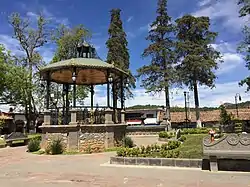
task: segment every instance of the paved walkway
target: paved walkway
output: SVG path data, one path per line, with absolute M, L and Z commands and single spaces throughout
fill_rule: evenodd
M 99 166 L 108 161 L 110 156 L 115 154 L 113 153 L 106 153 L 87 155 L 78 155 L 70 156 L 66 155 L 54 156 L 35 155 L 25 152 L 26 148 L 24 147 L 18 147 L 14 148 L 8 148 L 0 149 L 0 187 L 14 187 L 18 186 L 31 187 L 82 187 L 154 187 L 205 187 L 245 187 L 250 186 L 250 173 L 216 173 L 204 172 L 199 170 L 179 169 L 138 168 L 125 167 L 111 167 Z

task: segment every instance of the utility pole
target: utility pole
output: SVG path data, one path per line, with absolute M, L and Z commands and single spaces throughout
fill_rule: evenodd
M 186 125 L 186 129 L 187 127 L 188 118 L 187 109 L 187 93 L 185 90 L 184 92 L 185 106 L 185 111 L 186 119 L 185 117 Z

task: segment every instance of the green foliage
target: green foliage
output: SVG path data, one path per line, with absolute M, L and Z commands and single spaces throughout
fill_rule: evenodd
M 87 41 L 91 38 L 91 32 L 82 25 L 78 25 L 72 28 L 69 28 L 64 25 L 60 25 L 60 27 L 56 29 L 52 36 L 53 41 L 55 42 L 57 46 L 56 51 L 52 60 L 51 63 L 54 63 L 63 60 L 74 58 L 76 58 L 77 52 L 77 46 Z M 88 97 L 89 89 L 90 91 L 89 87 L 84 86 L 80 85 L 76 85 L 76 98 L 82 105 L 81 101 Z M 69 95 L 69 101 L 72 101 L 72 92 L 70 92 Z M 55 96 L 57 91 L 58 93 L 58 89 L 53 89 L 50 91 L 55 93 Z
M 195 105 L 197 109 L 196 112 L 196 119 L 199 120 L 199 107 L 198 88 L 198 84 L 207 86 L 213 89 L 216 76 L 214 70 L 218 69 L 218 62 L 221 58 L 220 52 L 216 51 L 211 45 L 215 40 L 218 34 L 210 31 L 210 21 L 209 17 L 195 17 L 190 15 L 186 15 L 176 20 L 177 26 L 177 37 L 176 50 L 181 63 L 176 66 L 176 70 L 178 74 L 178 81 L 179 83 L 189 87 L 189 89 L 194 90 L 194 95 Z
M 128 47 L 128 43 L 126 37 L 127 36 L 123 28 L 123 24 L 121 18 L 121 10 L 119 9 L 113 9 L 109 12 L 111 13 L 111 19 L 108 31 L 109 37 L 106 43 L 107 48 L 108 50 L 107 59 L 107 63 L 112 64 L 116 67 L 117 67 L 123 70 L 129 74 L 130 74 L 128 87 L 125 87 L 125 85 L 123 85 L 125 93 L 124 97 L 125 96 L 128 98 L 133 96 L 133 93 L 130 91 L 135 88 L 135 80 L 132 75 L 131 71 L 129 70 L 130 64 L 130 57 Z M 112 95 L 113 93 L 115 102 L 114 104 L 116 107 L 117 103 L 117 99 L 120 99 L 120 93 L 121 83 L 119 82 L 113 85 Z M 115 78 L 114 76 L 113 79 Z
M 227 125 L 232 123 L 232 118 L 233 118 L 232 114 L 228 114 L 224 105 L 221 105 L 220 108 L 220 124 L 223 125 Z
M 167 114 L 168 119 L 170 115 L 169 88 L 174 81 L 175 76 L 173 66 L 176 62 L 176 55 L 174 50 L 175 44 L 172 38 L 174 34 L 174 26 L 171 21 L 171 17 L 167 14 L 167 0 L 158 0 L 157 15 L 156 20 L 151 23 L 150 28 L 149 34 L 145 39 L 151 42 L 148 47 L 144 51 L 142 57 L 151 57 L 151 62 L 149 65 L 145 65 L 137 70 L 138 74 L 137 77 L 142 77 L 142 85 L 146 90 L 147 92 L 156 93 L 163 91 L 165 91 Z
M 240 17 L 246 16 L 250 14 L 250 1 L 248 0 L 239 0 L 238 3 L 239 6 L 240 4 L 240 9 L 239 14 L 240 12 Z
M 55 139 L 53 140 L 52 141 L 52 142 L 48 144 L 45 150 L 46 154 L 56 155 L 58 154 L 62 154 L 64 151 L 64 145 L 62 141 L 62 139 Z
M 208 134 L 210 129 L 208 128 L 186 128 L 188 129 L 183 129 L 181 130 L 181 134 Z
M 245 26 L 243 29 L 244 40 L 241 43 L 238 49 L 239 52 L 243 53 L 243 55 L 245 55 L 246 66 L 250 71 L 250 46 L 249 48 L 250 42 L 250 29 L 249 25 L 245 25 Z M 249 16 L 250 12 L 250 1 L 248 0 L 239 0 L 238 3 L 238 4 L 240 7 L 240 12 L 239 10 L 240 16 L 240 17 Z M 243 86 L 245 83 L 247 86 L 247 91 L 249 91 L 250 89 L 250 77 L 248 76 L 239 83 L 240 86 Z
M 183 142 L 187 139 L 185 135 L 184 137 L 183 134 L 178 140 L 182 142 Z
M 10 16 L 8 21 L 13 29 L 13 36 L 18 42 L 18 48 L 23 52 L 18 55 L 12 56 L 11 52 L 7 52 L 4 56 L 1 54 L 4 49 L 1 45 L 0 49 L 0 71 L 4 76 L 1 75 L 0 96 L 0 100 L 6 103 L 19 104 L 24 107 L 26 120 L 27 120 L 27 131 L 29 131 L 29 127 L 31 120 L 35 120 L 31 114 L 33 113 L 37 114 L 38 112 L 35 103 L 38 95 L 34 94 L 36 88 L 35 81 L 37 78 L 36 73 L 39 67 L 44 64 L 43 60 L 38 51 L 38 49 L 44 45 L 47 41 L 48 37 L 47 26 L 47 20 L 42 16 L 38 16 L 36 22 L 36 26 L 32 23 L 26 18 L 22 18 L 18 13 L 14 13 L 10 15 Z M 5 59 L 3 64 L 2 58 Z
M 159 138 L 169 138 L 167 139 L 174 137 L 174 135 L 171 131 L 170 133 L 166 131 L 161 131 L 159 134 Z
M 40 141 L 37 139 L 31 139 L 29 142 L 28 147 L 28 151 L 31 152 L 35 152 L 39 150 L 40 150 Z
M 118 148 L 117 152 L 117 156 L 128 157 L 157 157 L 170 158 L 174 158 L 178 157 L 179 153 L 180 152 L 176 149 L 179 147 L 180 147 L 181 143 L 177 141 L 170 141 L 166 144 L 162 144 L 161 146 L 156 144 L 151 145 L 132 148 L 124 147 Z
M 203 156 L 203 150 L 202 146 L 203 138 L 207 135 L 186 135 L 187 139 L 181 145 L 178 149 L 180 154 L 179 155 L 178 157 L 180 158 L 184 158 L 201 159 Z
M 125 136 L 123 140 L 123 145 L 126 147 L 130 148 L 134 147 L 134 143 L 131 137 Z
M 5 120 L 4 119 L 0 119 L 0 129 L 3 129 L 5 124 Z
M 27 136 L 29 137 L 28 138 L 31 140 L 36 140 L 41 141 L 42 139 L 42 138 L 41 134 L 31 134 Z

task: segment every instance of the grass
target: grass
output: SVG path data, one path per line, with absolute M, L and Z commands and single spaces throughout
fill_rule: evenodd
M 203 149 L 202 145 L 203 139 L 206 135 L 202 134 L 198 134 L 196 135 L 186 135 L 187 139 L 184 142 L 179 148 L 180 152 L 179 158 L 186 158 L 199 159 L 203 157 Z
M 111 147 L 113 148 L 108 148 L 103 151 L 107 152 L 113 152 L 118 150 L 120 148 L 118 147 Z
M 4 143 L 6 142 L 2 139 L 0 139 L 0 145 L 6 144 Z

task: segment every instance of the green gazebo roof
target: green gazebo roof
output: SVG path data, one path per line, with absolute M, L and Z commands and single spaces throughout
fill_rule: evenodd
M 92 84 L 94 85 L 107 83 L 107 79 L 108 71 L 113 74 L 120 76 L 122 75 L 126 76 L 130 76 L 127 73 L 111 64 L 109 64 L 105 62 L 98 59 L 90 58 L 74 58 L 66 60 L 65 60 L 50 64 L 40 69 L 40 73 L 41 77 L 45 80 L 49 80 L 49 79 L 53 82 L 61 83 L 63 84 L 67 83 L 69 84 L 73 84 L 72 78 L 72 74 L 75 68 L 77 75 L 76 80 L 76 84 L 83 85 L 88 85 Z

